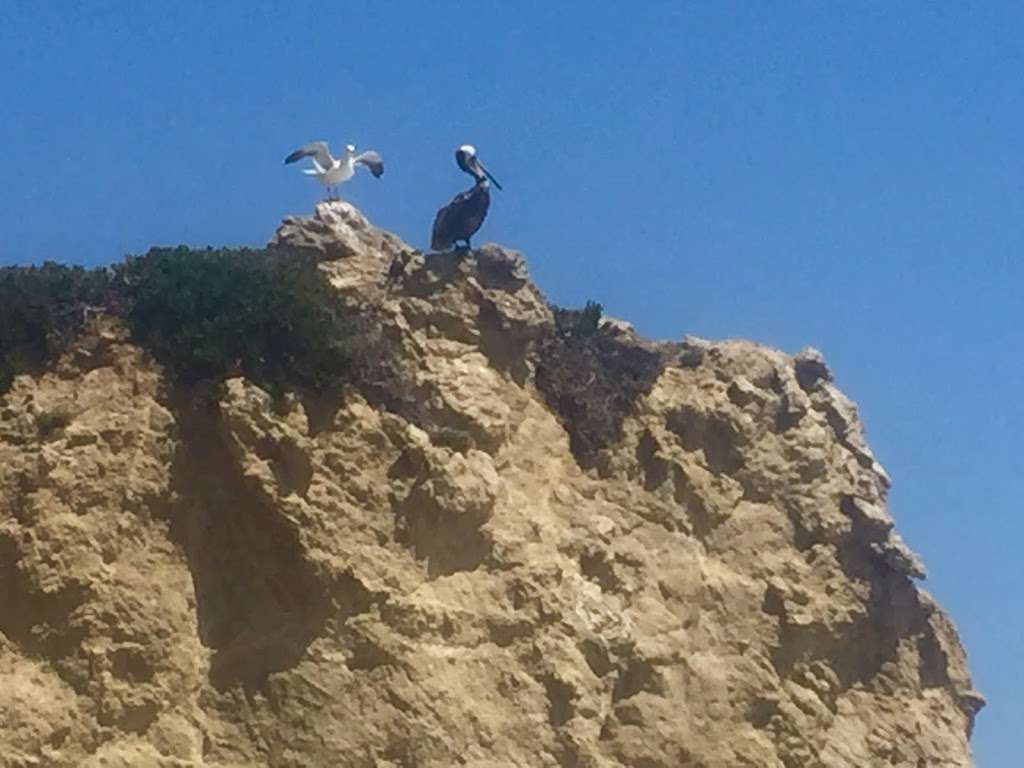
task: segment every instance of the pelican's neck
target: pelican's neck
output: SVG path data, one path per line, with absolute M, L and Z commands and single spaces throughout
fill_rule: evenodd
M 473 177 L 477 186 L 489 186 L 489 181 L 487 177 L 483 172 L 478 165 L 474 163 L 467 169 L 463 169 Z

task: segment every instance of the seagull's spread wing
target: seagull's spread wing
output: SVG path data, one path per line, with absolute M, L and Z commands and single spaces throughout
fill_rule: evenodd
M 375 177 L 379 177 L 383 175 L 384 167 L 382 159 L 378 153 L 374 151 L 368 151 L 357 155 L 354 159 L 354 163 L 365 165 Z
M 320 141 L 307 144 L 293 152 L 285 158 L 285 164 L 293 163 L 305 157 L 312 157 L 315 164 L 319 166 L 321 170 L 328 170 L 334 166 L 334 160 L 328 150 L 326 142 Z

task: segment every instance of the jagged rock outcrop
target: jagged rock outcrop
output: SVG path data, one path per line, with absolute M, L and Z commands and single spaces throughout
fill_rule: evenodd
M 973 690 L 953 625 L 917 583 L 924 568 L 895 532 L 884 502 L 889 480 L 868 449 L 854 406 L 835 387 L 822 357 L 812 349 L 793 357 L 743 341 L 653 344 L 617 320 L 602 323 L 594 359 L 611 360 L 604 371 L 640 370 L 627 409 L 605 414 L 604 441 L 575 456 L 559 394 L 537 388 L 538 350 L 555 337 L 557 321 L 516 253 L 491 245 L 470 253 L 423 254 L 374 229 L 350 205 L 320 204 L 313 218 L 287 218 L 270 245 L 312 250 L 332 283 L 356 305 L 373 309 L 400 355 L 409 386 L 409 407 L 381 407 L 353 388 L 327 404 L 288 394 L 279 402 L 248 380 L 231 379 L 213 403 L 167 386 L 160 370 L 111 318 L 96 318 L 81 341 L 43 376 L 19 376 L 0 405 L 0 766 L 283 766 L 766 766 L 969 766 L 968 732 L 983 699 Z

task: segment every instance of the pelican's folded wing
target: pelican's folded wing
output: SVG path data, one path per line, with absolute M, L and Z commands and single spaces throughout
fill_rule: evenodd
M 454 201 L 437 212 L 432 230 L 431 243 L 431 249 L 437 251 L 445 250 L 451 246 L 454 241 L 450 235 L 449 230 L 450 230 L 449 221 Z

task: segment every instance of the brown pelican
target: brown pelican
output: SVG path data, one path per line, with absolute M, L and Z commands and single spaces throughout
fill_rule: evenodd
M 439 210 L 434 221 L 431 244 L 433 250 L 444 250 L 451 247 L 461 240 L 465 241 L 466 249 L 470 248 L 470 237 L 478 231 L 486 216 L 490 201 L 490 182 L 499 190 L 503 188 L 478 159 L 475 148 L 471 145 L 463 145 L 456 150 L 455 155 L 458 167 L 475 178 L 474 186 L 456 196 L 450 203 Z
M 369 151 L 356 155 L 354 144 L 346 145 L 344 153 L 341 158 L 334 158 L 330 153 L 326 142 L 318 141 L 306 145 L 293 152 L 285 158 L 285 164 L 293 163 L 305 157 L 312 157 L 312 169 L 304 169 L 304 173 L 313 176 L 328 189 L 328 201 L 337 195 L 332 193 L 332 188 L 350 179 L 354 175 L 356 163 L 365 165 L 376 178 L 382 176 L 384 169 L 382 159 L 377 152 Z

